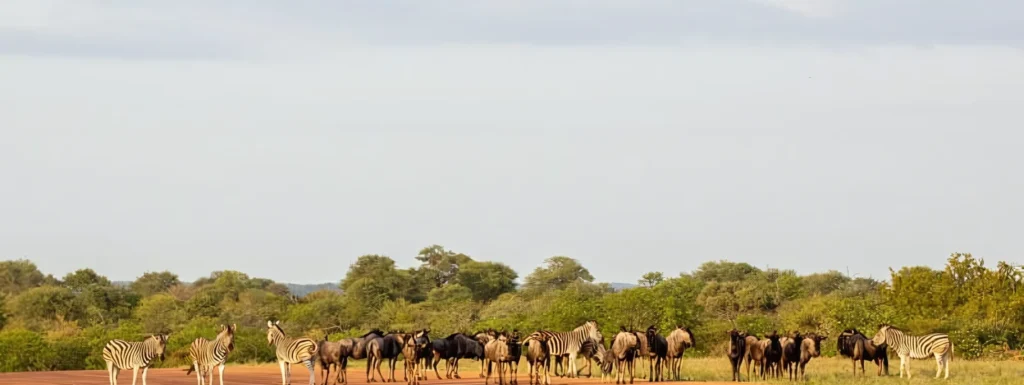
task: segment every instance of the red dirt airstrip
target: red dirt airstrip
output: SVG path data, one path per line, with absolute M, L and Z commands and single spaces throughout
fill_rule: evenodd
M 108 385 L 107 372 L 100 370 L 80 371 L 0 373 L 0 385 Z M 225 371 L 225 385 L 281 385 L 280 371 L 276 365 L 262 365 L 260 366 L 228 366 Z M 181 369 L 155 369 L 148 372 L 147 385 L 193 385 L 197 384 L 195 374 L 188 375 Z M 478 377 L 478 372 L 463 370 L 461 375 L 465 378 L 458 380 L 436 380 L 432 372 L 427 381 L 421 381 L 421 385 L 437 384 L 484 385 L 484 379 Z M 600 377 L 591 378 L 571 379 L 551 376 L 551 385 L 576 385 L 593 384 L 600 385 Z M 300 365 L 294 365 L 292 369 L 292 385 L 306 385 L 308 380 L 308 371 Z M 364 369 L 349 368 L 348 373 L 350 385 L 367 385 Z M 118 385 L 130 385 L 132 381 L 132 371 L 121 371 L 118 380 Z M 520 385 L 529 385 L 529 375 L 521 370 L 518 377 Z M 403 384 L 400 364 L 396 371 L 397 385 Z M 702 382 L 706 385 L 724 385 L 730 383 L 724 382 Z M 319 385 L 323 382 L 317 367 L 316 380 Z M 497 377 L 492 377 L 491 384 L 497 384 Z M 640 384 L 647 382 L 636 378 L 635 383 Z M 219 385 L 220 379 L 215 376 L 214 383 Z M 334 385 L 334 373 L 329 384 Z M 136 385 L 143 384 L 140 377 Z

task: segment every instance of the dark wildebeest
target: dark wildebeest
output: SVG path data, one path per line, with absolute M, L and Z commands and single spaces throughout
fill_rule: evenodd
M 663 369 L 666 362 L 668 351 L 668 343 L 666 338 L 658 334 L 656 326 L 650 325 L 646 332 L 646 337 L 650 353 L 650 360 L 649 371 L 652 373 L 649 377 L 649 381 L 664 381 L 664 376 Z
M 751 370 L 752 365 L 756 364 L 758 366 L 754 370 L 753 376 L 759 376 L 764 377 L 765 365 L 764 347 L 762 344 L 760 339 L 755 335 L 747 335 L 745 338 L 746 351 L 745 358 L 747 365 L 747 376 L 748 380 L 752 379 Z
M 666 339 L 667 347 L 667 363 L 670 373 L 670 379 L 679 381 L 682 377 L 681 372 L 682 361 L 685 350 L 695 346 L 695 341 L 694 336 L 690 329 L 677 325 L 675 329 L 671 331 Z
M 347 383 L 346 367 L 348 358 L 352 356 L 353 351 L 356 347 L 356 339 L 350 338 L 343 339 L 336 342 L 332 342 L 328 340 L 328 335 L 325 334 L 324 339 L 319 343 L 318 356 L 324 385 L 328 383 L 330 372 L 332 367 L 336 367 L 336 383 L 341 384 Z
M 356 359 L 367 359 L 366 376 L 368 382 L 375 382 L 376 380 L 373 371 L 375 367 L 383 382 L 384 378 L 379 369 L 384 332 L 374 329 L 361 337 L 357 340 L 356 348 L 353 352 L 351 358 Z
M 636 332 L 635 334 L 637 338 L 637 346 L 636 351 L 632 365 L 636 374 L 636 377 L 645 378 L 649 378 L 651 368 L 644 364 L 650 363 L 650 357 L 651 353 L 649 343 L 645 333 Z M 637 371 L 635 367 L 639 364 L 641 369 L 647 369 L 649 370 Z M 635 332 L 632 328 L 630 332 Z
M 865 372 L 864 365 L 865 360 L 874 362 L 878 367 L 877 375 L 881 376 L 883 372 L 888 376 L 888 357 L 886 344 L 876 345 L 872 339 L 868 338 L 856 329 L 847 329 L 842 332 L 837 339 L 837 349 L 842 356 L 849 357 L 853 360 L 854 376 L 856 372 L 857 361 L 860 361 L 862 376 Z
M 777 331 L 773 331 L 767 334 L 761 342 L 764 353 L 765 370 L 768 374 L 761 379 L 766 379 L 768 375 L 777 378 L 781 377 L 781 366 L 782 350 Z
M 536 385 L 550 385 L 550 375 L 549 371 L 550 367 L 549 352 L 547 341 L 548 336 L 542 333 L 534 332 L 524 340 L 523 345 L 526 349 L 526 359 L 530 367 L 530 384 L 533 385 L 536 378 Z M 543 368 L 543 377 L 541 377 L 541 371 Z
M 484 358 L 484 345 L 472 337 L 461 333 L 457 333 L 450 336 L 449 346 L 450 362 L 449 368 L 450 376 L 457 379 L 462 377 L 459 374 L 459 361 L 464 358 L 473 359 L 479 359 L 483 364 Z
M 397 357 L 400 355 L 405 344 L 405 334 L 401 332 L 390 332 L 381 338 L 375 338 L 368 343 L 367 349 L 374 350 L 374 354 L 368 353 L 369 360 L 368 364 L 380 375 L 383 382 L 396 382 L 394 374 L 397 362 Z M 384 359 L 387 359 L 389 364 L 389 374 L 386 380 L 380 370 L 380 367 Z M 369 378 L 367 382 L 373 382 L 374 378 Z
M 609 349 L 604 349 L 602 344 L 599 350 L 602 357 L 601 362 L 601 369 L 602 375 L 601 382 L 604 384 L 606 377 L 609 383 L 611 382 L 612 372 L 617 362 L 617 359 L 613 350 Z
M 588 378 L 592 377 L 592 365 L 594 360 L 600 365 L 602 357 L 598 353 L 599 348 L 603 348 L 602 344 L 591 339 L 587 339 L 581 346 L 577 356 L 584 358 L 585 366 L 577 369 L 577 377 L 579 377 L 585 368 L 588 373 Z M 560 356 L 561 360 L 555 362 L 567 362 L 568 358 L 568 354 Z
M 508 344 L 508 364 L 510 380 L 510 384 L 518 385 L 518 368 L 522 353 L 522 346 L 520 343 L 520 333 L 514 329 L 512 333 L 508 337 L 507 346 Z
M 620 326 L 620 332 L 616 334 L 613 340 L 612 347 L 617 364 L 616 384 L 625 384 L 625 375 L 628 370 L 629 374 L 629 383 L 632 384 L 634 377 L 634 361 L 637 354 L 639 342 L 638 333 L 632 330 L 627 331 L 624 326 Z
M 782 368 L 789 373 L 789 379 L 792 381 L 797 373 L 797 365 L 800 361 L 801 355 L 801 351 L 804 338 L 799 331 L 796 331 L 791 334 L 791 337 L 783 337 L 779 339 L 782 349 Z
M 810 333 L 803 337 L 800 345 L 799 378 L 804 381 L 805 377 L 805 369 L 806 365 L 812 358 L 820 356 L 820 342 L 828 338 L 825 336 L 820 336 L 814 333 Z
M 487 370 L 485 378 L 485 385 L 489 384 L 494 367 L 494 364 L 497 364 L 497 368 L 499 380 L 499 385 L 506 385 L 504 374 L 504 367 L 507 363 L 509 359 L 508 338 L 505 332 L 501 332 L 496 334 L 495 338 L 491 340 L 484 346 L 485 355 L 485 361 Z
M 747 341 L 745 334 L 734 329 L 728 332 L 730 338 L 729 349 L 727 354 L 732 368 L 733 377 L 733 381 L 741 381 L 740 368 L 743 358 L 748 355 L 746 343 Z M 748 361 L 748 378 L 749 376 L 749 359 Z

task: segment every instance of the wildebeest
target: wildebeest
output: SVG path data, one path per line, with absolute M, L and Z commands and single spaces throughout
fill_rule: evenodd
M 368 350 L 367 355 L 369 359 L 368 365 L 380 375 L 382 381 L 389 382 L 395 382 L 395 378 L 394 374 L 396 367 L 398 355 L 402 353 L 402 350 L 405 344 L 406 333 L 400 332 L 391 332 L 380 338 L 375 338 L 369 341 L 367 347 Z M 385 358 L 389 364 L 388 368 L 389 374 L 386 380 L 380 370 L 380 366 Z M 373 382 L 376 380 L 372 377 L 368 377 L 368 382 Z
M 507 334 L 508 357 L 507 362 L 508 364 L 510 383 L 516 385 L 518 384 L 518 368 L 522 353 L 522 346 L 520 343 L 520 335 L 518 331 L 514 329 L 511 334 Z
M 534 378 L 537 385 L 550 385 L 550 360 L 549 351 L 547 343 L 547 335 L 539 332 L 534 332 L 523 341 L 523 345 L 526 349 L 526 360 L 530 367 L 530 385 L 534 384 Z M 541 370 L 543 370 L 543 379 L 541 376 Z
M 326 333 L 323 340 L 319 342 L 318 358 L 320 363 L 322 376 L 324 385 L 328 383 L 331 369 L 336 367 L 336 383 L 341 384 L 347 383 L 347 377 L 346 373 L 347 361 L 356 347 L 354 343 L 355 339 L 348 338 L 335 342 L 330 342 Z
M 666 354 L 667 358 L 667 363 L 670 373 L 670 378 L 674 380 L 681 380 L 681 374 L 682 360 L 685 350 L 695 346 L 695 341 L 693 333 L 687 328 L 677 325 L 675 329 L 671 331 L 666 338 L 667 348 Z
M 741 381 L 740 368 L 743 358 L 748 355 L 747 352 L 747 336 L 742 332 L 733 329 L 728 332 L 730 338 L 729 349 L 727 355 L 731 364 L 733 376 L 733 381 Z M 748 379 L 749 377 L 749 359 L 748 361 Z
M 383 382 L 384 378 L 379 369 L 381 357 L 381 348 L 383 341 L 384 332 L 374 329 L 365 334 L 356 341 L 356 346 L 350 358 L 357 359 L 367 358 L 366 376 L 368 382 L 376 382 L 373 370 L 375 367 Z
M 658 334 L 655 326 L 651 324 L 646 331 L 646 339 L 648 344 L 650 359 L 649 371 L 652 372 L 648 381 L 664 381 L 663 369 L 665 365 L 668 351 L 668 343 L 666 338 Z
M 484 347 L 485 354 L 484 354 L 487 370 L 485 378 L 485 385 L 489 384 L 494 367 L 496 363 L 499 380 L 499 385 L 506 385 L 503 366 L 506 365 L 509 359 L 508 338 L 505 332 L 501 332 L 496 334 L 495 338 L 489 341 Z
M 764 379 L 765 365 L 764 347 L 761 343 L 761 340 L 754 335 L 747 335 L 745 338 L 745 343 L 746 351 L 745 358 L 747 366 L 747 376 L 748 380 L 752 378 L 751 373 L 751 366 L 755 364 L 758 366 L 754 370 L 754 376 L 760 375 Z M 761 371 L 759 373 L 757 368 Z
M 495 340 L 497 337 L 497 333 L 492 329 L 488 329 L 488 330 L 475 333 L 473 337 L 482 347 L 486 347 L 489 342 Z M 481 359 L 480 377 L 484 379 L 485 367 L 486 359 Z
M 616 365 L 617 359 L 613 350 L 609 349 L 604 349 L 602 344 L 601 346 L 600 353 L 602 357 L 601 362 L 601 369 L 602 375 L 601 382 L 604 383 L 607 377 L 609 383 L 611 382 L 612 372 Z
M 602 358 L 597 350 L 603 349 L 603 345 L 596 341 L 588 339 L 581 345 L 580 350 L 577 356 L 583 358 L 586 366 L 577 369 L 577 376 L 578 378 L 584 369 L 586 369 L 588 373 L 587 378 L 592 377 L 592 373 L 593 361 L 597 361 L 599 366 Z M 568 361 L 568 355 L 561 355 L 563 361 Z
M 782 349 L 782 368 L 789 373 L 789 378 L 792 382 L 797 371 L 797 365 L 800 361 L 801 355 L 801 349 L 804 338 L 798 331 L 792 333 L 791 337 L 783 337 L 779 339 Z
M 422 338 L 417 338 L 417 336 L 422 337 L 424 332 L 418 331 L 413 334 L 404 334 L 400 340 L 404 340 L 402 351 L 404 359 L 404 378 L 408 385 L 414 385 L 419 384 L 420 377 L 420 373 L 418 369 L 419 363 L 419 354 L 426 344 L 426 340 Z
M 805 368 L 810 359 L 816 357 L 820 357 L 820 341 L 827 339 L 827 336 L 821 336 L 814 333 L 810 333 L 803 337 L 800 345 L 799 377 L 801 380 L 805 379 Z
M 430 328 L 425 328 L 413 336 L 418 340 L 416 342 L 420 349 L 417 353 L 417 362 L 418 374 L 421 380 L 427 380 L 427 373 L 432 361 L 433 353 L 431 346 L 431 340 L 429 336 Z
M 636 332 L 631 330 L 627 331 L 625 327 L 620 327 L 620 332 L 614 336 L 612 348 L 617 365 L 616 384 L 625 384 L 625 372 L 629 371 L 629 383 L 632 384 L 634 377 L 634 360 L 638 351 L 639 339 Z
M 888 357 L 886 344 L 876 345 L 873 340 L 868 338 L 856 329 L 845 329 L 837 338 L 837 350 L 842 356 L 851 358 L 853 362 L 853 371 L 856 376 L 856 371 L 857 361 L 860 361 L 862 376 L 865 372 L 864 365 L 865 360 L 874 362 L 878 368 L 877 375 L 881 376 L 883 372 L 888 376 Z
M 438 379 L 441 379 L 437 371 L 437 365 L 443 357 L 446 364 L 446 378 L 451 379 L 453 378 L 458 379 L 462 377 L 459 374 L 459 360 L 463 358 L 478 359 L 483 359 L 483 347 L 477 340 L 470 336 L 462 333 L 454 333 L 443 339 L 439 339 L 432 342 L 432 347 L 434 359 L 433 365 L 435 373 Z
M 764 354 L 765 371 L 771 376 L 775 378 L 781 377 L 782 368 L 781 367 L 782 349 L 777 331 L 773 331 L 765 335 L 766 338 L 761 341 Z

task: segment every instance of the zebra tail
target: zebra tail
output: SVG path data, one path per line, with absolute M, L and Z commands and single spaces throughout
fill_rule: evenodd
M 950 354 L 949 361 L 951 361 L 953 360 L 954 352 L 954 346 L 951 342 L 950 347 Z
M 186 369 L 183 370 L 187 371 L 186 375 L 189 375 L 194 372 L 194 366 L 191 365 Z

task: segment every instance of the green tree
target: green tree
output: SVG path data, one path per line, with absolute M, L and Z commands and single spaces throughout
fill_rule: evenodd
M 638 282 L 640 285 L 649 288 L 651 288 L 662 282 L 664 279 L 663 273 L 659 272 L 648 272 L 642 276 L 642 277 Z
M 65 276 L 62 281 L 64 286 L 70 289 L 75 293 L 79 293 L 91 286 L 111 286 L 111 282 L 105 277 L 96 273 L 94 270 L 87 268 L 85 269 L 80 269 L 66 275 Z
M 515 280 L 518 276 L 515 271 L 505 264 L 494 262 L 482 262 L 470 261 L 462 265 L 456 276 L 455 282 L 471 291 L 474 300 L 486 302 L 494 299 L 502 294 L 514 291 L 516 287 Z
M 165 292 L 172 287 L 181 283 L 177 275 L 167 271 L 160 272 L 146 272 L 130 284 L 130 289 L 141 296 L 146 297 L 159 293 Z
M 816 273 L 801 277 L 802 285 L 806 293 L 812 295 L 826 295 L 844 288 L 850 281 L 850 279 L 838 271 L 830 270 L 824 273 Z
M 421 269 L 432 281 L 435 287 L 440 287 L 448 283 L 454 279 L 463 265 L 473 260 L 469 257 L 461 253 L 456 253 L 450 250 L 446 250 L 443 246 L 435 244 L 421 249 L 415 258 L 422 263 Z
M 545 260 L 545 266 L 536 268 L 531 274 L 526 277 L 523 287 L 525 291 L 536 293 L 551 290 L 556 290 L 564 288 L 575 282 L 592 282 L 594 278 L 589 271 L 576 260 L 572 258 L 564 256 L 554 256 Z
M 20 259 L 0 262 L 0 295 L 15 295 L 32 288 L 40 286 L 44 283 L 44 277 L 35 264 L 28 260 Z
M 42 328 L 44 324 L 56 321 L 72 321 L 80 319 L 83 311 L 79 306 L 74 295 L 71 290 L 63 287 L 47 286 L 41 286 L 24 291 L 12 300 L 10 308 L 12 314 L 27 326 L 37 330 Z
M 693 274 L 694 278 L 706 282 L 718 281 L 719 282 L 729 282 L 744 281 L 750 277 L 761 273 L 760 269 L 746 263 L 739 263 L 722 260 L 715 262 L 704 262 Z
M 134 318 L 142 325 L 143 329 L 152 333 L 165 333 L 175 330 L 189 318 L 184 311 L 184 303 L 170 295 L 165 293 L 159 293 L 142 299 L 139 305 L 134 312 Z

